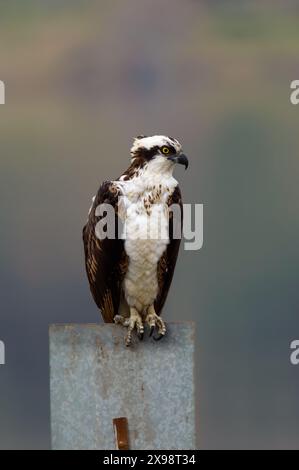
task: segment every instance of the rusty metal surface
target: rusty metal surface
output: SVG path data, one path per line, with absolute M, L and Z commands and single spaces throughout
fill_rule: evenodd
M 129 438 L 128 421 L 126 417 L 121 417 L 119 418 L 114 418 L 113 421 L 114 430 L 115 434 L 116 448 L 118 450 L 129 450 L 130 446 L 129 445 Z
M 113 426 L 113 418 L 120 416 L 128 417 L 131 449 L 195 449 L 194 366 L 194 324 L 188 321 L 180 323 L 168 323 L 168 335 L 161 342 L 156 342 L 146 336 L 143 342 L 136 341 L 131 348 L 124 347 L 124 329 L 120 326 L 111 324 L 99 325 L 54 325 L 50 327 L 50 380 L 52 444 L 52 449 L 115 449 L 115 438 Z

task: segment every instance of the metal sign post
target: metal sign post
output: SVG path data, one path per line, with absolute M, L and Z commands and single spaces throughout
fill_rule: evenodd
M 190 322 L 168 323 L 168 334 L 161 342 L 156 342 L 146 334 L 143 341 L 136 340 L 130 348 L 126 348 L 124 344 L 125 330 L 120 326 L 112 324 L 96 325 L 54 325 L 50 327 L 50 380 L 52 445 L 53 449 L 101 449 L 110 450 L 118 448 L 143 449 L 167 449 L 172 450 L 195 449 L 194 361 L 194 324 Z

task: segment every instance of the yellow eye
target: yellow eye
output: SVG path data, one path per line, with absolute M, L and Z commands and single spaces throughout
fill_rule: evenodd
M 167 153 L 168 155 L 170 151 L 168 147 L 164 146 L 163 148 L 162 146 L 162 153 L 166 155 Z

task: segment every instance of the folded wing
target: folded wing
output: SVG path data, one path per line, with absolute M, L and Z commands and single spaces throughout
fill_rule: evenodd
M 93 202 L 89 215 L 87 223 L 83 229 L 83 237 L 85 257 L 85 264 L 91 292 L 94 299 L 102 314 L 104 321 L 111 323 L 114 317 L 118 312 L 120 300 L 122 282 L 127 269 L 127 265 L 128 261 L 125 253 L 123 240 L 119 240 L 117 236 L 117 213 L 118 193 L 117 189 L 112 182 L 105 181 L 101 186 Z M 96 225 L 102 218 L 96 215 L 96 208 L 102 204 L 109 204 L 115 211 L 115 220 L 116 234 L 115 239 L 104 238 L 100 240 L 96 235 Z M 104 212 L 103 217 L 106 217 Z

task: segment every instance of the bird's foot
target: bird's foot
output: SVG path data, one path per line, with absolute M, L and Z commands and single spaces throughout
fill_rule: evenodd
M 155 340 L 159 340 L 163 338 L 165 336 L 166 332 L 166 326 L 163 320 L 157 315 L 155 311 L 154 306 L 150 306 L 148 309 L 147 314 L 145 320 L 148 325 L 149 325 L 150 331 L 150 335 L 151 337 L 153 333 L 156 326 L 157 330 L 157 336 L 153 336 Z
M 143 339 L 144 331 L 144 327 L 141 316 L 135 308 L 130 308 L 130 317 L 126 318 L 120 315 L 116 315 L 114 318 L 114 322 L 122 325 L 128 328 L 127 333 L 125 338 L 125 342 L 126 346 L 130 346 L 132 342 L 132 335 L 135 328 L 138 336 L 141 341 Z
M 128 327 L 129 323 L 129 318 L 127 317 L 125 317 L 121 315 L 115 315 L 113 320 L 115 324 L 119 324 L 123 326 Z

